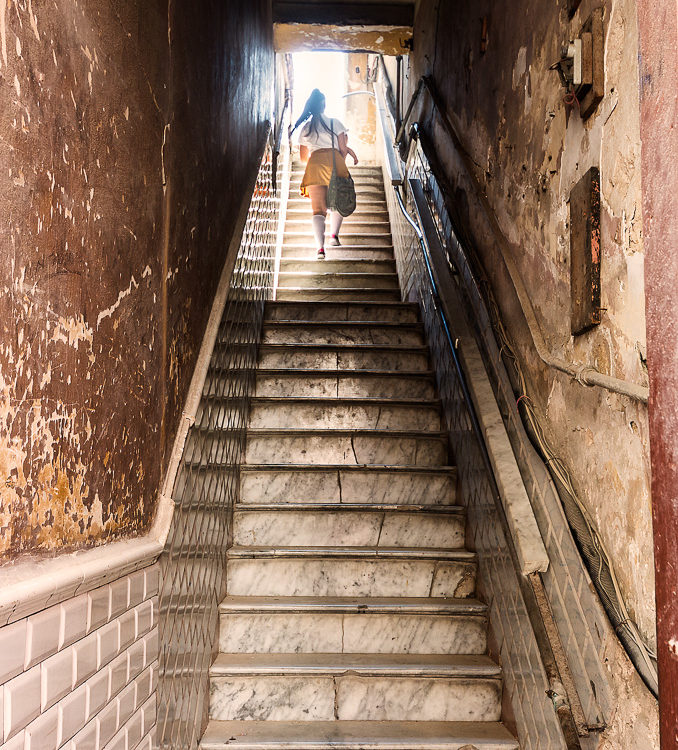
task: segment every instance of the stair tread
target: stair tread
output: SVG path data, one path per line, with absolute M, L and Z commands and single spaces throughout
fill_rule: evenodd
M 225 654 L 220 652 L 210 669 L 211 676 L 263 674 L 276 675 L 304 675 L 315 674 L 336 675 L 348 672 L 369 675 L 418 676 L 431 676 L 498 678 L 502 669 L 488 657 L 483 655 L 357 654 L 338 653 L 334 654 L 312 653 L 308 654 L 248 653 Z
M 387 343 L 383 344 L 361 343 L 316 343 L 294 342 L 268 342 L 270 343 L 260 343 L 259 350 L 278 348 L 292 348 L 334 350 L 332 349 L 372 351 L 372 350 L 383 351 L 428 353 L 428 348 L 426 345 L 406 344 L 391 344 Z
M 502 724 L 488 721 L 472 722 L 365 721 L 222 721 L 210 720 L 201 743 L 202 750 L 221 750 L 227 746 L 255 750 L 266 747 L 288 749 L 320 750 L 337 747 L 349 750 L 396 750 L 457 750 L 465 745 L 478 746 L 479 750 L 518 750 L 518 742 Z
M 296 369 L 286 368 L 257 368 L 257 374 L 266 375 L 274 375 L 284 377 L 303 377 L 308 376 L 332 378 L 371 377 L 386 377 L 424 379 L 429 380 L 434 377 L 433 371 L 429 370 L 408 371 L 404 370 L 362 369 L 331 371 L 303 368 Z
M 428 474 L 456 474 L 456 467 L 444 465 L 432 466 L 403 465 L 403 464 L 389 466 L 369 464 L 361 465 L 311 464 L 254 464 L 244 464 L 240 467 L 241 471 L 249 472 L 270 471 L 301 471 L 308 472 L 341 471 L 388 473 L 394 472 Z
M 465 515 L 465 508 L 459 505 L 439 506 L 419 504 L 403 505 L 376 503 L 312 503 L 286 502 L 284 503 L 235 503 L 235 512 L 278 512 L 301 511 L 316 512 L 320 511 L 324 513 L 341 511 L 375 513 L 383 512 L 396 513 L 422 513 L 428 516 L 433 515 Z
M 383 397 L 366 397 L 362 396 L 350 397 L 333 397 L 321 396 L 317 397 L 307 396 L 252 396 L 251 403 L 294 404 L 308 404 L 313 405 L 322 404 L 332 408 L 343 404 L 353 406 L 364 404 L 372 406 L 402 406 L 428 408 L 440 408 L 440 401 L 436 399 L 417 398 L 411 399 L 399 398 L 395 399 Z
M 271 613 L 298 612 L 359 613 L 439 614 L 468 616 L 468 615 L 485 615 L 488 607 L 477 599 L 431 598 L 406 597 L 401 598 L 387 597 L 268 597 L 246 596 L 228 596 L 220 604 L 220 612 L 252 612 Z
M 476 561 L 475 553 L 462 548 L 458 549 L 413 547 L 415 548 L 400 547 L 308 546 L 270 547 L 245 546 L 233 545 L 227 552 L 228 557 L 232 559 L 273 558 L 314 558 L 387 559 Z
M 405 323 L 385 321 L 364 321 L 360 320 L 334 321 L 312 319 L 310 320 L 303 320 L 266 320 L 263 324 L 264 329 L 274 327 L 286 328 L 303 326 L 315 328 L 340 327 L 350 327 L 367 329 L 376 328 L 383 328 L 399 330 L 413 330 L 419 332 L 423 331 L 423 324 L 420 322 L 413 322 Z
M 449 437 L 446 432 L 438 430 L 396 430 L 364 428 L 333 428 L 311 427 L 307 428 L 301 427 L 283 427 L 279 428 L 267 427 L 247 427 L 247 433 L 253 436 L 272 435 L 287 435 L 310 436 L 316 434 L 328 436 L 340 436 L 355 435 L 372 437 L 376 436 L 406 438 L 408 437 L 445 440 Z

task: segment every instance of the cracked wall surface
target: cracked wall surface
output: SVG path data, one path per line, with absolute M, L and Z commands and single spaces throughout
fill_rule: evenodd
M 488 0 L 481 0 L 472 9 L 434 0 L 422 0 L 418 6 L 410 79 L 411 90 L 422 73 L 432 75 L 471 156 L 516 261 L 550 351 L 567 360 L 590 364 L 605 374 L 646 386 L 644 296 L 638 85 L 638 40 L 635 4 L 629 0 L 608 0 L 604 3 L 605 95 L 592 117 L 583 123 L 576 110 L 568 114 L 557 74 L 548 67 L 560 57 L 562 44 L 576 35 L 596 4 L 585 0 L 569 21 L 565 2 L 545 4 L 532 0 L 515 0 L 509 13 Z M 429 99 L 424 100 L 414 115 L 434 133 L 438 151 L 455 188 L 459 215 L 474 240 L 528 379 L 530 392 L 556 451 L 569 467 L 581 497 L 611 553 L 624 598 L 647 643 L 655 643 L 655 618 L 647 406 L 599 388 L 584 388 L 569 377 L 547 368 L 537 357 L 495 242 L 463 175 L 461 161 L 435 123 Z M 598 166 L 601 174 L 601 266 L 602 324 L 575 338 L 570 334 L 570 274 L 569 193 L 591 166 Z M 620 720 L 606 733 L 601 748 L 656 747 L 656 705 L 635 675 L 623 685 L 610 669 L 619 691 Z M 631 674 L 624 656 L 616 652 L 609 659 L 618 673 Z M 487 50 L 481 51 L 483 18 L 487 28 Z M 633 727 L 620 716 L 634 715 Z
M 257 151 L 270 111 L 272 71 L 271 4 L 265 1 L 218 3 L 117 2 L 9 0 L 0 4 L 0 296 L 0 556 L 7 561 L 27 553 L 53 553 L 144 533 L 152 519 L 157 493 L 241 199 L 240 188 L 259 161 Z

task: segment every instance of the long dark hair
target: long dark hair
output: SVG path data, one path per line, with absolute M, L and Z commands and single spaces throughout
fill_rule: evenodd
M 298 119 L 293 128 L 292 133 L 301 125 L 308 121 L 311 117 L 310 128 L 313 132 L 317 132 L 319 123 L 326 129 L 328 128 L 323 121 L 321 116 L 324 111 L 326 102 L 325 96 L 320 90 L 316 88 L 311 93 L 304 107 L 302 114 Z

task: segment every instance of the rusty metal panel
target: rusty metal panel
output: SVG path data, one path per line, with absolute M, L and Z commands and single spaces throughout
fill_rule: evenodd
M 598 168 L 592 166 L 574 187 L 570 195 L 570 252 L 571 330 L 573 335 L 579 334 L 600 323 L 600 257 L 601 253 L 600 228 L 600 176 Z

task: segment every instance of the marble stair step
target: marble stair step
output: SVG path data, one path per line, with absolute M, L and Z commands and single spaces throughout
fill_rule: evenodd
M 311 289 L 359 289 L 363 288 L 372 289 L 386 289 L 399 290 L 397 274 L 393 273 L 379 273 L 335 272 L 328 267 L 328 270 L 318 271 L 294 272 L 281 271 L 279 275 L 279 289 L 287 287 Z
M 368 245 L 352 245 L 350 246 L 325 247 L 326 260 L 331 259 L 351 261 L 358 260 L 393 260 L 394 254 L 392 245 L 376 247 Z M 312 260 L 317 260 L 315 242 L 310 240 L 302 243 L 288 243 L 282 246 L 281 255 L 282 259 L 303 257 Z
M 351 301 L 366 302 L 383 301 L 400 301 L 400 290 L 395 288 L 370 288 L 366 287 L 352 288 L 323 288 L 287 287 L 279 286 L 276 293 L 276 298 L 280 300 L 301 301 L 332 301 L 336 302 Z
M 435 399 L 435 384 L 432 373 L 402 373 L 384 370 L 341 372 L 329 374 L 311 370 L 288 371 L 281 369 L 266 370 L 258 369 L 256 373 L 255 396 L 317 397 L 326 399 L 343 398 L 394 398 Z
M 381 212 L 388 211 L 385 195 L 381 195 L 376 197 L 365 194 L 357 200 L 356 213 L 363 211 L 368 212 Z M 288 201 L 287 208 L 288 211 L 295 211 L 304 212 L 308 216 L 312 214 L 310 200 L 299 196 L 298 193 L 293 193 Z
M 266 303 L 264 317 L 265 321 L 284 320 L 322 320 L 334 322 L 354 321 L 375 322 L 385 321 L 395 323 L 418 323 L 418 306 L 412 303 L 392 302 L 369 304 L 351 302 L 343 303 L 303 303 L 276 301 Z
M 241 466 L 239 501 L 244 504 L 280 503 L 284 502 L 317 504 L 322 503 L 334 504 L 339 503 L 375 503 L 399 505 L 429 505 L 435 507 L 444 507 L 455 504 L 457 475 L 454 467 L 432 467 L 425 469 L 414 467 L 387 467 L 368 466 L 358 467 L 319 466 L 249 465 Z
M 385 204 L 379 204 L 373 208 L 363 206 L 361 201 L 361 205 L 356 207 L 356 211 L 351 216 L 344 219 L 343 225 L 347 225 L 350 220 L 389 222 L 389 215 Z M 287 207 L 286 216 L 288 220 L 299 221 L 308 221 L 311 215 L 310 202 L 307 202 L 304 206 Z
M 255 397 L 251 401 L 248 430 L 261 429 L 326 429 L 339 430 L 358 429 L 363 430 L 441 432 L 440 404 L 436 401 L 379 399 L 334 399 L 330 401 L 322 398 L 260 397 Z M 217 425 L 225 424 L 217 407 L 213 404 L 208 413 L 211 423 Z M 195 422 L 202 428 L 200 409 Z M 226 409 L 231 409 L 227 402 Z
M 340 238 L 343 233 L 377 233 L 390 234 L 391 228 L 388 219 L 371 219 L 356 217 L 354 213 L 343 221 L 339 231 Z M 311 224 L 311 217 L 308 213 L 305 217 L 298 216 L 296 215 L 288 215 L 285 225 L 285 232 L 307 232 Z M 330 222 L 326 219 L 326 236 L 328 240 L 331 235 Z
M 213 721 L 209 722 L 200 746 L 202 750 L 225 750 L 232 747 L 238 750 L 327 750 L 334 748 L 347 750 L 519 750 L 518 742 L 501 723 L 485 721 L 480 722 L 332 721 L 301 722 L 297 721 Z
M 331 654 L 220 654 L 210 668 L 210 717 L 219 720 L 291 720 L 314 721 L 349 720 L 498 721 L 501 715 L 501 669 L 487 657 L 473 655 Z
M 315 369 L 319 372 L 336 371 L 349 371 L 357 369 L 386 369 L 394 371 L 429 371 L 428 350 L 425 346 L 415 347 L 405 346 L 309 345 L 289 344 L 265 345 L 259 347 L 259 367 L 265 369 Z
M 446 548 L 457 549 L 463 547 L 465 540 L 465 514 L 462 506 L 450 506 L 441 509 L 434 506 L 411 506 L 363 504 L 338 504 L 334 505 L 301 503 L 261 504 L 257 505 L 240 503 L 235 505 L 233 535 L 233 544 L 244 546 L 353 546 Z
M 471 597 L 475 590 L 476 559 L 474 554 L 465 550 L 357 547 L 234 547 L 228 550 L 227 589 L 230 596 L 305 596 L 450 597 Z
M 335 273 L 395 273 L 395 259 L 364 259 L 346 260 L 329 257 L 324 260 L 319 260 L 314 257 L 286 257 L 281 259 L 280 270 L 287 273 L 307 273 L 311 272 L 320 273 L 330 272 Z
M 335 323 L 309 320 L 310 321 L 278 321 L 265 323 L 262 332 L 262 344 L 362 344 L 386 346 L 424 346 L 423 326 L 419 323 L 362 322 L 356 321 Z
M 355 430 L 325 429 L 290 430 L 250 429 L 247 434 L 246 463 L 298 464 L 303 463 L 313 464 L 356 465 L 370 464 L 375 465 L 439 466 L 447 463 L 448 449 L 446 433 L 408 431 Z M 191 454 L 189 438 L 186 450 L 187 460 Z
M 392 238 L 390 232 L 374 232 L 365 231 L 361 232 L 341 232 L 341 238 L 342 246 L 367 245 L 374 247 L 392 247 Z M 300 244 L 314 245 L 314 237 L 310 222 L 306 229 L 294 231 L 285 231 L 283 235 L 283 243 Z

